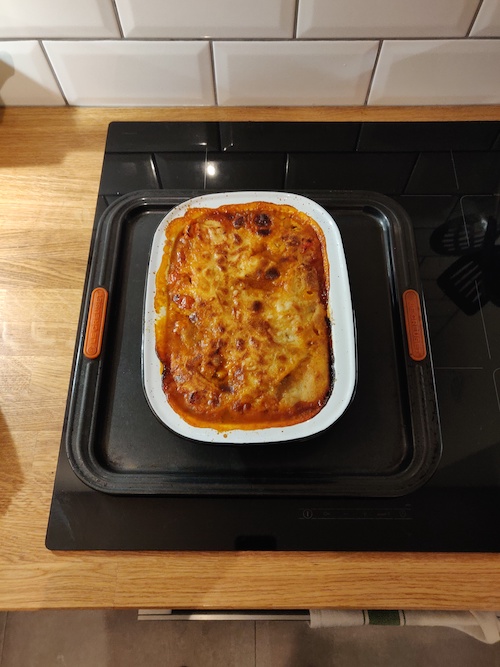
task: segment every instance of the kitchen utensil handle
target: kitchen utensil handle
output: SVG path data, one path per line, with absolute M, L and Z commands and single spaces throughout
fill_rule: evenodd
M 423 322 L 421 303 L 419 293 L 412 289 L 408 289 L 403 294 L 403 305 L 407 338 L 409 357 L 415 361 L 422 361 L 427 357 L 427 352 Z
M 88 313 L 86 331 L 83 352 L 88 359 L 96 359 L 100 354 L 102 346 L 108 299 L 108 291 L 103 287 L 97 287 L 92 291 Z

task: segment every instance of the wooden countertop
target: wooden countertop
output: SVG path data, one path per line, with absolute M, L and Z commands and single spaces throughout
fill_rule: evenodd
M 100 552 L 53 553 L 45 549 L 44 543 L 96 199 L 108 123 L 115 120 L 500 120 L 500 107 L 394 108 L 115 109 L 39 108 L 0 108 L 0 417 L 0 609 L 78 608 L 169 608 L 228 609 L 343 608 L 500 609 L 500 555 L 328 553 L 122 553 Z

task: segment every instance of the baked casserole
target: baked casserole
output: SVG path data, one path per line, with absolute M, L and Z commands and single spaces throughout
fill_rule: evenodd
M 156 350 L 163 366 L 163 390 L 172 408 L 189 424 L 220 429 L 252 429 L 296 424 L 311 418 L 325 405 L 332 387 L 332 354 L 328 307 L 328 271 L 324 236 L 318 225 L 306 214 L 289 205 L 260 202 L 231 204 L 213 208 L 190 208 L 167 226 L 163 258 L 156 276 L 155 310 L 158 316 L 156 323 Z

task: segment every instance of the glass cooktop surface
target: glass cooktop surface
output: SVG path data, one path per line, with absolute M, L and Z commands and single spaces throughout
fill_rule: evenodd
M 125 195 L 143 190 L 165 193 L 238 190 L 281 190 L 323 196 L 338 192 L 371 192 L 387 196 L 401 206 L 411 221 L 427 319 L 442 438 L 442 455 L 436 472 L 419 489 L 395 497 L 369 497 L 288 493 L 280 496 L 210 495 L 113 495 L 90 488 L 74 474 L 62 445 L 58 464 L 47 535 L 47 548 L 57 550 L 107 549 L 114 550 L 215 550 L 258 549 L 271 550 L 500 551 L 497 510 L 500 498 L 500 122 L 372 123 L 112 123 L 108 133 L 96 211 L 96 224 L 108 207 Z M 382 413 L 386 398 L 383 383 L 374 383 L 372 414 Z M 384 447 L 384 430 L 375 436 Z M 370 290 L 370 274 L 362 282 Z

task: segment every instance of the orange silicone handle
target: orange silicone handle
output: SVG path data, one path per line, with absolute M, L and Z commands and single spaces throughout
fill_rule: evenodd
M 410 289 L 403 292 L 403 304 L 407 337 L 409 354 L 411 359 L 415 361 L 421 361 L 426 358 L 427 354 L 422 315 L 421 304 L 419 294 L 414 290 Z
M 95 359 L 99 356 L 101 351 L 108 299 L 108 293 L 106 289 L 102 287 L 98 287 L 93 290 L 91 296 L 83 352 L 86 357 L 90 359 Z

